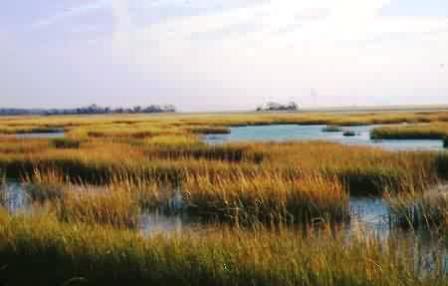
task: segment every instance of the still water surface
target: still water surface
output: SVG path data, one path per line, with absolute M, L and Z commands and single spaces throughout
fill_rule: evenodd
M 261 142 L 272 141 L 277 142 L 297 140 L 301 141 L 320 140 L 335 142 L 350 145 L 364 145 L 383 148 L 389 150 L 443 150 L 443 140 L 371 140 L 370 135 L 371 130 L 380 126 L 378 125 L 355 126 L 345 127 L 341 127 L 345 131 L 353 131 L 355 136 L 348 137 L 344 136 L 343 132 L 324 132 L 323 129 L 328 125 L 267 125 L 265 126 L 254 126 L 232 127 L 230 134 L 213 134 L 204 136 L 204 140 L 211 144 L 218 144 L 232 142 L 252 141 Z

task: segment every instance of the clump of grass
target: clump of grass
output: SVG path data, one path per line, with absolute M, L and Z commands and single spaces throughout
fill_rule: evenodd
M 310 175 L 294 180 L 290 180 L 274 176 L 256 176 L 251 178 L 241 175 L 232 179 L 220 178 L 212 178 L 208 176 L 189 177 L 182 186 L 182 190 L 187 210 L 191 213 L 202 217 L 230 221 L 243 224 L 260 222 L 265 223 L 311 223 L 315 220 L 319 219 L 330 222 L 344 220 L 348 215 L 348 196 L 343 187 L 336 179 L 330 179 L 315 175 Z
M 54 200 L 61 199 L 64 194 L 64 188 L 68 181 L 58 170 L 54 169 L 43 171 L 36 168 L 33 171 L 32 175 L 27 176 L 22 179 L 24 183 L 25 190 L 32 200 L 42 203 L 50 200 Z
M 53 216 L 25 217 L 12 217 L 0 212 L 0 256 L 8 268 L 1 276 L 2 282 L 12 285 L 60 285 L 74 277 L 82 277 L 90 285 L 252 285 L 298 285 L 309 286 L 320 285 L 337 286 L 374 285 L 389 286 L 402 284 L 428 286 L 446 285 L 447 279 L 444 273 L 444 258 L 436 255 L 429 271 L 422 262 L 424 259 L 412 240 L 393 238 L 382 240 L 373 238 L 334 236 L 329 233 L 303 235 L 294 231 L 281 230 L 275 232 L 264 229 L 243 232 L 237 229 L 211 229 L 207 231 L 166 236 L 154 236 L 146 239 L 135 233 L 110 227 L 60 223 Z
M 251 150 L 250 146 L 228 145 L 217 145 L 197 144 L 188 148 L 171 147 L 169 146 L 148 149 L 145 154 L 151 158 L 159 158 L 171 160 L 184 160 L 189 159 L 202 160 L 215 160 L 231 162 L 236 162 L 247 161 L 257 163 L 262 163 L 264 156 L 263 152 L 259 152 Z
M 343 132 L 343 136 L 348 137 L 352 137 L 356 136 L 356 132 L 351 130 L 347 130 Z
M 392 223 L 399 226 L 417 229 L 423 228 L 426 229 L 439 229 L 445 231 L 448 229 L 448 186 L 440 186 L 422 193 L 410 193 L 392 197 L 388 199 L 390 207 L 390 211 Z
M 139 213 L 142 208 L 154 208 L 162 206 L 168 202 L 173 194 L 160 187 L 161 183 L 154 183 L 140 177 L 121 177 L 115 176 L 107 185 L 101 186 L 88 185 L 79 180 L 76 185 L 63 178 L 56 170 L 51 170 L 44 172 L 35 169 L 34 176 L 25 179 L 25 189 L 33 201 L 43 204 L 49 205 L 51 209 L 54 209 L 61 220 L 68 222 L 81 222 L 93 224 L 109 224 L 118 227 L 133 227 L 137 226 Z
M 59 149 L 76 149 L 80 148 L 81 143 L 79 140 L 68 138 L 59 138 L 57 139 L 53 139 L 51 142 L 51 144 L 54 148 Z
M 227 127 L 217 126 L 197 126 L 189 129 L 189 131 L 193 133 L 194 134 L 202 134 L 206 135 L 209 134 L 230 134 L 231 130 Z
M 76 222 L 81 222 L 91 224 L 105 224 L 120 228 L 135 227 L 138 222 L 138 216 L 140 212 L 138 201 L 136 201 L 134 195 L 126 190 L 118 188 L 113 189 L 109 188 L 77 187 L 71 186 L 64 190 L 64 196 L 56 202 L 56 212 L 60 220 L 71 223 Z
M 343 128 L 339 126 L 331 125 L 325 127 L 321 130 L 324 132 L 343 132 Z
M 116 177 L 106 186 L 110 190 L 114 190 L 120 192 L 124 192 L 133 196 L 134 201 L 138 203 L 139 208 L 143 210 L 152 210 L 156 209 L 170 211 L 170 202 L 176 194 L 176 187 L 167 182 L 150 180 L 140 177 L 134 177 L 126 175 Z

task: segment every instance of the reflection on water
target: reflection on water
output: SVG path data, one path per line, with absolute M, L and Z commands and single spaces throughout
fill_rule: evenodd
M 139 228 L 143 234 L 148 235 L 160 233 L 176 233 L 200 227 L 199 223 L 184 214 L 178 214 L 168 215 L 159 210 L 145 213 L 140 216 Z
M 267 125 L 265 126 L 254 126 L 234 127 L 230 128 L 230 134 L 213 134 L 204 136 L 205 141 L 212 144 L 219 144 L 228 142 L 249 141 L 272 141 L 279 142 L 293 140 L 299 140 L 303 141 L 312 140 L 322 140 L 336 142 L 351 145 L 366 145 L 378 147 L 390 150 L 443 150 L 443 140 L 370 140 L 370 131 L 380 125 L 358 126 L 342 127 L 342 132 L 324 132 L 323 129 L 328 125 Z M 344 136 L 343 131 L 353 131 L 356 135 L 351 137 Z
M 384 231 L 389 228 L 389 211 L 386 203 L 383 199 L 379 198 L 352 197 L 350 200 L 350 207 L 351 221 L 362 226 L 373 230 Z
M 23 212 L 27 211 L 30 207 L 30 200 L 23 188 L 22 184 L 9 182 L 8 183 L 0 184 L 0 204 L 4 207 L 11 213 L 16 213 Z
M 384 199 L 371 197 L 352 197 L 350 200 L 350 224 L 344 228 L 349 234 L 359 232 L 368 233 L 380 238 L 388 238 L 392 230 L 390 222 L 389 210 L 387 204 Z M 401 234 L 408 236 L 404 231 Z

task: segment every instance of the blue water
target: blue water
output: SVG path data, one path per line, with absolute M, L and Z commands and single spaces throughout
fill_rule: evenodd
M 29 133 L 17 134 L 14 136 L 18 139 L 49 139 L 64 138 L 65 136 L 65 134 L 62 130 L 61 132 L 57 132 L 39 133 Z
M 21 184 L 17 183 L 9 182 L 7 183 L 0 183 L 0 205 L 6 208 L 9 212 L 14 213 L 18 213 L 26 211 L 30 208 L 30 200 L 26 193 L 25 194 L 24 188 Z
M 389 210 L 387 204 L 384 199 L 380 198 L 358 197 L 351 197 L 350 200 L 350 207 L 351 227 L 354 228 L 358 227 L 362 229 L 368 231 L 372 231 L 376 233 L 385 235 L 389 233 Z
M 327 125 L 267 125 L 265 126 L 254 126 L 234 127 L 230 128 L 230 134 L 212 134 L 204 137 L 205 141 L 212 144 L 218 144 L 230 142 L 256 141 L 261 142 L 272 141 L 279 142 L 297 140 L 301 141 L 320 140 L 335 142 L 350 145 L 365 145 L 383 148 L 390 150 L 443 150 L 443 140 L 370 140 L 370 131 L 379 125 L 342 127 L 345 132 L 345 130 L 354 131 L 356 135 L 352 137 L 345 137 L 342 132 L 324 132 L 323 129 Z

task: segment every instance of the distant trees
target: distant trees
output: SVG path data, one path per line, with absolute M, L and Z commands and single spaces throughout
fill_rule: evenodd
M 299 106 L 294 102 L 292 101 L 286 104 L 282 104 L 274 102 L 268 102 L 266 103 L 262 106 L 257 107 L 256 111 L 260 112 L 265 111 L 297 111 L 299 110 Z
M 46 116 L 55 115 L 81 115 L 104 114 L 114 114 L 118 113 L 120 114 L 127 113 L 131 114 L 142 113 L 171 113 L 176 112 L 175 106 L 171 105 L 152 105 L 144 107 L 142 106 L 136 106 L 132 108 L 128 108 L 118 107 L 119 108 L 102 107 L 95 104 L 86 107 L 82 107 L 71 109 L 22 109 L 4 108 L 0 108 L 0 116 L 23 115 L 48 115 Z

